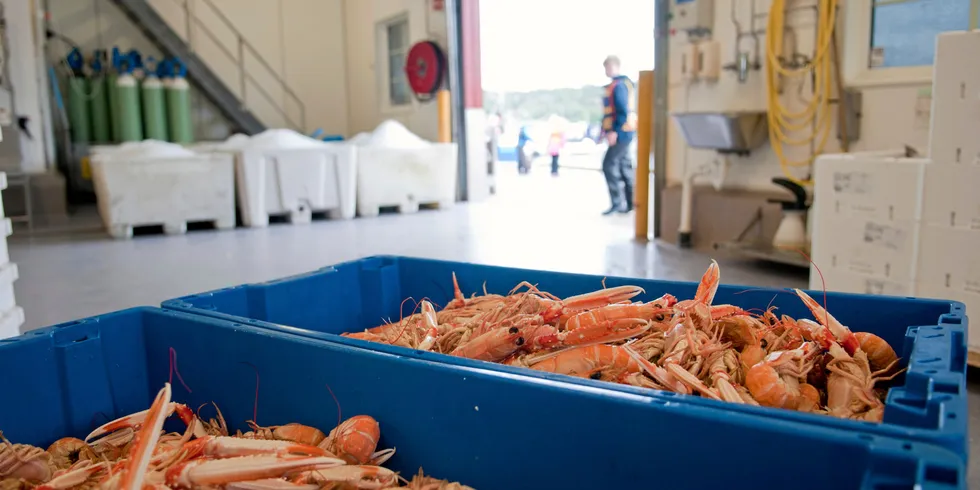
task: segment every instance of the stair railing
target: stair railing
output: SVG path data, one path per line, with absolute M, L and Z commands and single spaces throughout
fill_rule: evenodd
M 184 12 L 185 25 L 188 45 L 192 52 L 196 50 L 193 40 L 193 34 L 195 26 L 208 36 L 227 58 L 236 63 L 238 70 L 239 95 L 243 108 L 247 107 L 248 81 L 261 94 L 293 129 L 302 132 L 306 132 L 306 114 L 305 105 L 288 84 L 234 25 L 222 11 L 209 0 L 195 0 L 196 3 L 203 4 L 213 13 L 236 38 L 237 52 L 233 54 L 211 29 L 192 11 L 189 0 L 172 0 L 179 3 Z M 280 101 L 271 95 L 246 68 L 245 64 L 246 52 L 259 62 L 277 83 L 285 95 L 292 99 L 299 111 L 298 121 L 289 115 L 284 101 Z

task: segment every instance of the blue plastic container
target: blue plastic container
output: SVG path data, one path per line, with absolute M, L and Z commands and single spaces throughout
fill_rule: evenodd
M 622 392 L 660 396 L 667 394 L 645 389 L 557 375 L 340 337 L 335 334 L 362 330 L 408 313 L 415 306 L 408 301 L 400 312 L 403 298 L 427 299 L 444 306 L 453 296 L 451 274 L 455 271 L 462 291 L 467 295 L 477 292 L 506 293 L 524 279 L 557 296 L 565 297 L 601 288 L 603 277 L 401 257 L 379 256 L 348 262 L 309 273 L 266 283 L 240 286 L 185 297 L 165 302 L 163 307 L 199 313 L 400 355 L 587 385 Z M 680 397 L 687 403 L 829 427 L 835 427 L 939 444 L 957 453 L 966 461 L 968 454 L 966 379 L 967 319 L 962 302 L 827 293 L 827 304 L 832 314 L 852 330 L 872 332 L 888 341 L 897 351 L 908 371 L 889 392 L 883 424 L 873 424 L 789 411 L 725 403 L 692 396 Z M 721 285 L 713 302 L 755 308 L 772 303 L 782 313 L 800 318 L 812 316 L 796 295 L 784 290 Z M 609 287 L 627 284 L 642 286 L 646 292 L 637 299 L 650 300 L 669 292 L 681 298 L 693 297 L 697 283 L 609 277 L 604 283 Z M 823 293 L 811 292 L 812 297 L 823 299 Z
M 55 326 L 0 342 L 0 428 L 10 440 L 44 446 L 65 435 L 82 436 L 104 420 L 145 409 L 169 375 L 169 349 L 175 349 L 179 372 L 192 393 L 174 379 L 173 400 L 195 407 L 213 401 L 219 405 L 232 429 L 246 429 L 243 422 L 253 416 L 257 372 L 261 376 L 256 418 L 264 425 L 299 422 L 330 430 L 340 417 L 327 385 L 339 400 L 344 417 L 367 413 L 380 421 L 382 447 L 398 448 L 388 466 L 410 477 L 422 466 L 427 473 L 463 482 L 481 490 L 511 488 L 643 488 L 946 489 L 965 488 L 966 469 L 957 455 L 938 446 L 823 427 L 802 430 L 798 423 L 737 413 L 720 417 L 716 409 L 541 379 L 410 358 L 200 316 L 141 307 Z

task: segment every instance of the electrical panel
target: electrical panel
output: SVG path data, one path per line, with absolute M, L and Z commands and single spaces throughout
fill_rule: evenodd
M 675 29 L 695 33 L 703 33 L 710 32 L 713 27 L 713 13 L 715 0 L 672 0 L 671 5 L 671 27 Z

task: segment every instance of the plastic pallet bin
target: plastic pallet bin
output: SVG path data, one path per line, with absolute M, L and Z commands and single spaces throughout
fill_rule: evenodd
M 286 215 L 292 224 L 305 224 L 311 221 L 313 213 L 327 213 L 331 219 L 351 219 L 355 216 L 356 167 L 356 150 L 354 146 L 346 143 L 331 143 L 315 148 L 273 149 L 247 149 L 225 150 L 212 148 L 206 151 L 232 155 L 235 161 L 235 176 L 238 199 L 243 224 L 248 227 L 266 227 L 269 223 L 269 216 Z
M 232 229 L 235 225 L 234 183 L 231 157 L 217 154 L 167 158 L 136 157 L 132 159 L 109 153 L 92 158 L 93 179 L 100 215 L 109 234 L 116 238 L 131 238 L 134 227 L 149 225 L 162 225 L 167 234 L 178 234 L 186 232 L 186 223 L 210 221 L 219 229 Z
M 482 490 L 512 488 L 639 488 L 954 489 L 966 487 L 964 463 L 953 453 L 937 446 L 826 428 L 801 431 L 797 423 L 736 414 L 719 418 L 716 410 L 648 397 L 399 356 L 201 316 L 143 307 L 57 325 L 0 343 L 0 390 L 6 403 L 0 403 L 0 427 L 11 441 L 45 446 L 65 435 L 82 437 L 107 419 L 146 409 L 159 389 L 170 377 L 170 349 L 177 353 L 177 369 L 190 392 L 175 378 L 173 399 L 194 408 L 213 401 L 219 406 L 231 428 L 247 430 L 244 421 L 256 415 L 262 425 L 298 422 L 330 430 L 341 416 L 328 388 L 335 394 L 344 417 L 368 413 L 381 423 L 380 447 L 398 448 L 387 466 L 409 477 L 423 467 L 427 474 L 462 482 Z M 183 430 L 175 417 L 168 430 Z M 793 450 L 780 449 L 773 441 L 781 441 Z M 256 372 L 260 379 L 256 406 Z
M 400 213 L 416 213 L 421 205 L 437 205 L 440 210 L 450 207 L 455 204 L 458 154 L 457 146 L 453 143 L 435 143 L 423 148 L 407 149 L 365 146 L 357 146 L 357 214 L 363 217 L 377 216 L 381 207 L 397 207 Z
M 342 337 L 335 334 L 362 330 L 412 312 L 410 301 L 399 311 L 403 298 L 425 298 L 444 306 L 453 296 L 451 273 L 456 272 L 462 292 L 468 295 L 483 290 L 484 282 L 488 292 L 505 294 L 524 279 L 562 298 L 601 288 L 603 277 L 519 269 L 404 257 L 380 256 L 348 262 L 309 273 L 267 283 L 239 286 L 167 301 L 163 307 L 222 318 L 399 355 L 580 384 L 608 390 L 664 397 L 664 401 L 677 401 L 671 394 L 623 385 L 559 375 Z M 874 332 L 896 348 L 908 373 L 897 378 L 887 397 L 884 424 L 875 424 L 791 411 L 720 402 L 694 396 L 681 396 L 686 403 L 763 416 L 768 420 L 781 419 L 807 423 L 811 426 L 835 427 L 938 444 L 958 453 L 965 462 L 968 457 L 966 370 L 967 318 L 962 303 L 946 301 L 831 293 L 826 295 L 831 314 L 856 331 Z M 748 308 L 771 303 L 781 312 L 799 318 L 811 315 L 796 295 L 784 290 L 722 285 L 717 292 L 715 304 L 733 304 Z M 642 286 L 646 292 L 638 300 L 651 300 L 669 292 L 681 298 L 693 297 L 697 283 L 609 277 L 604 283 L 610 287 L 627 284 Z M 811 292 L 813 296 L 822 298 L 822 293 Z

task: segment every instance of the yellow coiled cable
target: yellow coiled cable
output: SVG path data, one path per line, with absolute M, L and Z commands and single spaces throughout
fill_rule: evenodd
M 822 153 L 829 138 L 831 125 L 830 108 L 832 61 L 830 48 L 833 40 L 838 0 L 818 0 L 817 38 L 813 58 L 805 67 L 789 68 L 783 66 L 779 58 L 782 52 L 785 29 L 785 0 L 773 0 L 769 11 L 766 46 L 766 72 L 768 111 L 768 121 L 770 141 L 784 174 L 791 180 L 802 185 L 810 185 L 812 181 L 796 178 L 790 167 L 810 167 L 815 156 L 802 160 L 791 161 L 785 154 L 785 147 L 807 146 L 817 141 L 813 155 Z M 789 79 L 800 79 L 813 73 L 813 96 L 801 111 L 791 111 L 780 101 L 779 86 L 780 76 Z M 801 138 L 790 138 L 787 133 L 805 129 L 809 125 L 814 125 L 809 135 Z

